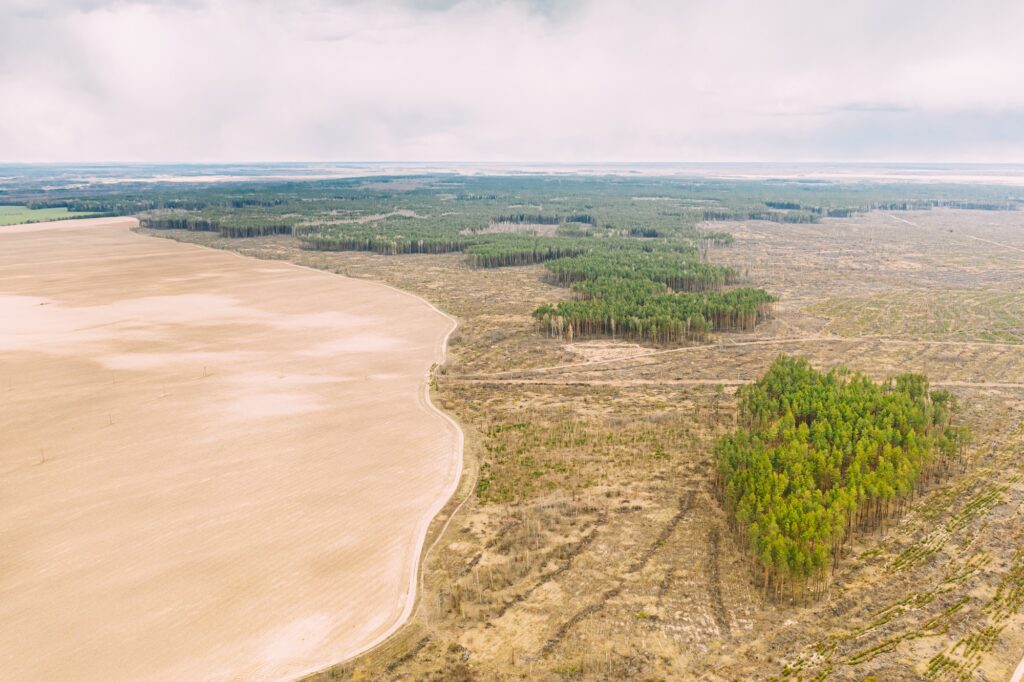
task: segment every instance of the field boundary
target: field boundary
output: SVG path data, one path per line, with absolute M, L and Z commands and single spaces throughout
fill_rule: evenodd
M 435 352 L 435 364 L 427 369 L 420 385 L 420 403 L 430 412 L 434 412 L 454 429 L 455 444 L 451 478 L 448 486 L 425 516 L 417 531 L 416 549 L 405 594 L 405 602 L 402 613 L 388 628 L 368 643 L 350 651 L 344 652 L 332 662 L 299 672 L 293 679 L 300 680 L 327 670 L 356 658 L 383 644 L 407 624 L 415 611 L 423 585 L 424 561 L 443 535 L 452 519 L 472 495 L 467 495 L 452 512 L 428 548 L 426 544 L 430 526 L 457 493 L 463 482 L 465 439 L 464 431 L 455 419 L 434 404 L 430 394 L 434 368 L 444 363 L 447 357 L 449 339 L 459 325 L 458 319 L 420 296 L 379 281 L 352 277 L 284 260 L 274 262 L 331 277 L 341 277 L 388 289 L 418 301 L 450 322 L 450 327 L 441 340 Z M 173 240 L 177 243 L 208 251 L 227 253 L 240 258 L 261 261 L 267 260 L 229 250 Z M 129 230 L 141 238 L 157 238 L 137 232 L 138 220 L 133 218 L 134 226 L 129 225 Z

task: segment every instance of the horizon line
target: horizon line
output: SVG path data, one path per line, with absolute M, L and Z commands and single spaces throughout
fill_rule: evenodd
M 293 160 L 281 161 L 261 160 L 249 161 L 233 160 L 211 161 L 154 160 L 140 161 L 99 160 L 79 161 L 70 160 L 56 161 L 12 161 L 0 160 L 0 166 L 62 166 L 81 165 L 90 166 L 113 165 L 129 166 L 134 165 L 154 165 L 163 166 L 186 165 L 196 166 L 251 165 L 342 165 L 346 164 L 363 165 L 407 164 L 412 165 L 570 165 L 595 166 L 664 165 L 880 165 L 895 166 L 906 165 L 927 166 L 948 165 L 971 166 L 1024 166 L 1024 159 L 1017 161 L 1011 161 L 903 160 L 899 161 L 883 160 L 753 160 L 731 161 L 683 160 L 674 161 L 652 160 L 610 161 L 591 160 L 587 161 L 517 160 L 470 160 L 448 161 L 426 160 Z

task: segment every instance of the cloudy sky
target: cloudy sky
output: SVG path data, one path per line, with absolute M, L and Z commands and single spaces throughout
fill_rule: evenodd
M 289 0 L 0 0 L 0 161 L 228 161 L 407 160 L 440 161 L 799 161 L 803 160 L 1024 162 L 1024 3 L 1020 0 L 675 0 Z

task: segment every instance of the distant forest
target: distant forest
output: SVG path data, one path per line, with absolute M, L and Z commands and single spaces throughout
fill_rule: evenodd
M 144 229 L 206 231 L 225 238 L 294 237 L 305 249 L 325 251 L 366 251 L 384 256 L 460 254 L 468 268 L 500 268 L 544 265 L 539 277 L 570 290 L 568 299 L 540 306 L 534 313 L 540 333 L 566 338 L 624 338 L 658 345 L 703 342 L 718 331 L 747 331 L 771 316 L 776 297 L 770 292 L 745 286 L 743 274 L 728 265 L 727 251 L 709 262 L 709 250 L 727 248 L 734 240 L 729 231 L 714 227 L 720 221 L 758 221 L 796 224 L 848 217 L 874 209 L 889 211 L 951 209 L 1016 210 L 1024 200 L 1005 187 L 848 183 L 792 180 L 734 181 L 707 179 L 562 176 L 466 176 L 439 174 L 435 175 L 283 182 L 244 181 L 209 184 L 124 183 L 40 189 L 38 184 L 0 186 L 0 203 L 38 208 L 59 208 L 96 215 L 137 215 Z

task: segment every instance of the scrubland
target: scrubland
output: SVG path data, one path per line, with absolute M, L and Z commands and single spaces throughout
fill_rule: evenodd
M 546 280 L 542 264 L 494 270 L 471 268 L 459 254 L 386 255 L 306 250 L 290 235 L 238 241 L 190 231 L 160 234 L 267 259 L 284 259 L 354 277 L 377 279 L 421 295 L 459 318 L 449 361 L 435 372 L 436 399 L 467 431 L 466 465 L 462 488 L 436 522 L 423 566 L 423 589 L 411 624 L 369 654 L 322 672 L 317 679 L 786 679 L 962 679 L 982 671 L 992 680 L 1010 676 L 1023 645 L 1021 539 L 1024 348 L 1014 302 L 1023 268 L 1020 212 L 935 209 L 925 211 L 879 210 L 816 222 L 718 221 L 705 227 L 733 235 L 731 246 L 710 246 L 706 259 L 744 272 L 745 282 L 777 297 L 772 318 L 748 332 L 715 332 L 709 343 L 650 345 L 614 339 L 579 341 L 539 334 L 531 314 L 537 306 L 568 297 L 567 291 Z M 879 380 L 912 370 L 957 396 L 974 437 L 963 470 L 929 486 L 898 523 L 858 537 L 819 598 L 765 596 L 716 496 L 712 448 L 717 438 L 736 426 L 736 388 L 756 380 L 780 353 L 801 355 L 823 371 L 840 364 Z

